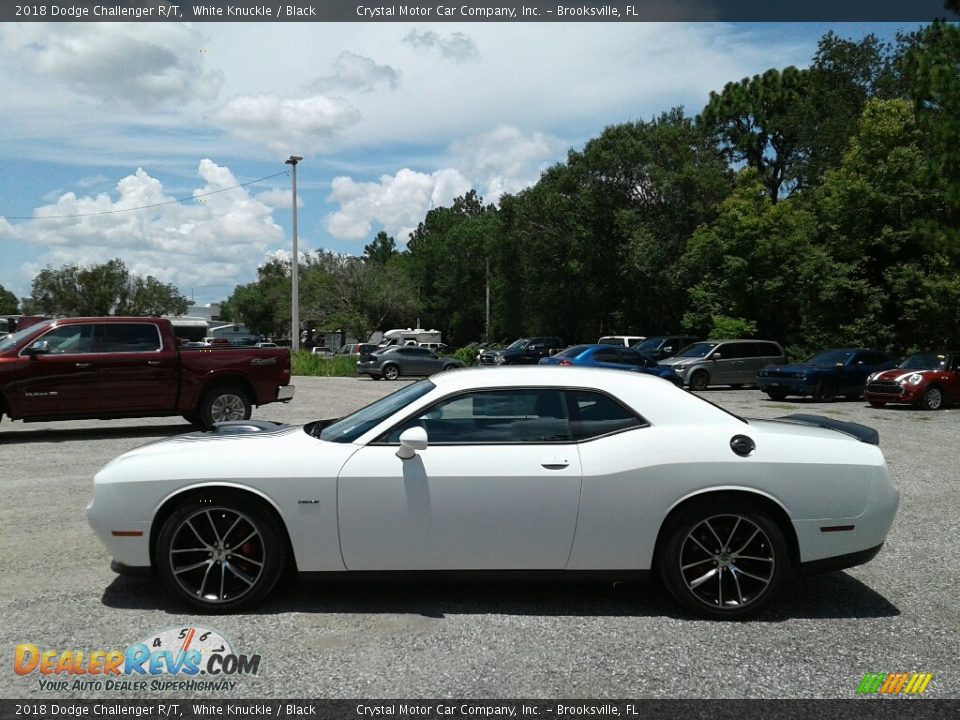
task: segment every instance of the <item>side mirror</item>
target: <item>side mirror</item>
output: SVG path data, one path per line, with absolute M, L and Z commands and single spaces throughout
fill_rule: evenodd
M 719 352 L 715 352 L 711 357 L 712 359 L 717 360 L 722 359 L 723 355 Z
M 37 355 L 44 354 L 49 354 L 50 350 L 48 341 L 40 340 L 34 343 L 27 349 L 27 353 L 31 358 L 35 359 Z
M 421 450 L 425 450 L 428 446 L 428 437 L 426 431 L 423 427 L 418 426 L 407 429 L 402 433 L 399 438 L 401 447 L 396 451 L 396 456 L 404 460 L 410 459 L 416 455 L 416 451 Z
M 667 346 L 662 349 L 663 352 L 667 353 L 671 353 L 673 352 L 673 348 L 671 346 Z

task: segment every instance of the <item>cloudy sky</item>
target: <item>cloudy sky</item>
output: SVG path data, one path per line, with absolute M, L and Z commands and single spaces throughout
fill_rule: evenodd
M 46 265 L 101 263 L 118 256 L 133 270 L 175 284 L 198 303 L 219 302 L 238 284 L 255 279 L 257 266 L 272 254 L 291 251 L 291 199 L 288 155 L 304 156 L 298 170 L 298 225 L 301 251 L 325 248 L 356 254 L 382 229 L 403 243 L 427 211 L 475 187 L 487 202 L 535 183 L 540 172 L 612 124 L 651 117 L 678 104 L 696 115 L 713 89 L 772 67 L 808 65 L 825 24 L 772 25 L 604 23 L 476 24 L 193 24 L 0 24 L 0 284 L 20 296 L 28 295 L 32 278 Z M 859 38 L 870 31 L 891 39 L 898 28 L 890 25 L 833 25 L 841 36 Z

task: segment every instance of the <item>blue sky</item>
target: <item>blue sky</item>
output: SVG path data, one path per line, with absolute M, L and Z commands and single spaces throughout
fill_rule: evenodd
M 807 66 L 819 39 L 831 27 L 841 36 L 857 38 L 871 32 L 892 40 L 895 25 L 574 23 L 512 24 L 479 22 L 464 24 L 213 24 L 2 24 L 0 34 L 0 285 L 22 297 L 29 294 L 31 279 L 46 265 L 101 263 L 118 256 L 135 272 L 170 282 L 198 303 L 217 302 L 256 277 L 256 268 L 274 253 L 290 253 L 291 193 L 285 160 L 291 153 L 305 157 L 298 170 L 298 226 L 301 252 L 324 248 L 358 255 L 381 228 L 403 243 L 427 211 L 475 187 L 488 202 L 535 183 L 540 172 L 612 124 L 650 117 L 677 104 L 696 115 L 713 89 L 772 67 Z

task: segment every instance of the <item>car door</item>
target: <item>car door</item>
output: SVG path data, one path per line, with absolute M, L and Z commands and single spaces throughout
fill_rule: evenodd
M 743 374 L 743 343 L 726 342 L 719 345 L 710 356 L 714 359 L 714 365 L 711 375 L 711 384 L 738 384 L 743 382 L 741 378 Z
M 34 348 L 42 348 L 42 352 L 30 353 L 25 349 L 19 354 L 26 363 L 26 367 L 20 379 L 9 390 L 23 417 L 36 417 L 92 413 L 97 411 L 99 400 L 98 370 L 94 348 L 94 323 L 72 323 L 54 327 L 39 337 L 30 346 Z
M 593 364 L 598 367 L 602 367 L 614 369 L 629 369 L 621 353 L 621 348 L 611 345 L 611 346 L 600 348 L 593 353 L 592 358 Z
M 571 434 L 560 390 L 528 388 L 506 390 L 472 391 L 444 399 L 391 429 L 378 440 L 358 450 L 343 467 L 338 478 L 338 512 L 342 557 L 349 570 L 403 570 L 562 569 L 567 563 L 575 532 L 581 480 L 579 453 Z M 426 429 L 429 446 L 406 461 L 396 456 L 400 433 L 415 425 Z
M 97 333 L 97 357 L 101 387 L 101 409 L 106 413 L 137 411 L 173 410 L 176 406 L 179 382 L 178 365 L 178 354 L 175 348 L 163 347 L 157 323 L 139 322 L 99 323 Z
M 866 384 L 866 378 L 876 371 L 893 368 L 893 361 L 889 361 L 885 354 L 874 351 L 857 351 L 848 361 L 844 369 L 844 375 L 841 390 L 842 394 L 852 397 L 858 397 L 862 394 Z

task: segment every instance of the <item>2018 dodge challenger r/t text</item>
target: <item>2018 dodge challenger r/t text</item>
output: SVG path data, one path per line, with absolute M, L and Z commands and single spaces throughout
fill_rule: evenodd
M 299 428 L 253 420 L 219 424 L 213 432 L 187 434 L 140 447 L 116 458 L 97 473 L 87 518 L 112 554 L 117 571 L 152 569 L 174 596 L 205 610 L 223 612 L 251 606 L 269 594 L 286 568 L 313 573 L 367 573 L 375 571 L 601 571 L 642 576 L 654 572 L 688 612 L 714 618 L 744 618 L 763 610 L 796 574 L 840 569 L 867 562 L 880 550 L 899 504 L 875 430 L 809 414 L 762 421 L 737 417 L 655 376 L 596 369 L 538 367 L 448 371 L 409 385 L 341 419 L 316 421 Z

